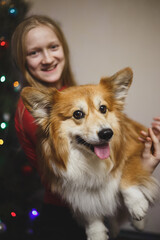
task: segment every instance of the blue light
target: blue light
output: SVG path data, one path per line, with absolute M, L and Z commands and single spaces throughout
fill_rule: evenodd
M 37 210 L 33 209 L 35 210 L 32 210 L 32 215 L 34 216 L 38 216 L 38 214 Z
M 12 15 L 16 15 L 17 13 L 17 9 L 13 7 L 12 6 L 9 10 L 9 13 Z
M 31 218 L 32 220 L 39 216 L 39 212 L 35 209 L 32 209 L 29 213 L 30 220 Z

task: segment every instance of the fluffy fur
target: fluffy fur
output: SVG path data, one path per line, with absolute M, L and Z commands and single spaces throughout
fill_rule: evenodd
M 39 157 L 39 162 L 40 170 L 45 181 L 49 183 L 53 192 L 58 192 L 66 201 L 70 206 L 76 216 L 82 221 L 85 226 L 88 240 L 104 240 L 109 239 L 107 234 L 108 230 L 103 223 L 105 217 L 111 218 L 116 215 L 121 203 L 121 198 L 131 217 L 135 220 L 139 220 L 143 219 L 148 209 L 150 203 L 154 203 L 158 190 L 158 186 L 154 178 L 145 170 L 141 164 L 141 155 L 144 147 L 142 143 L 137 140 L 141 130 L 146 130 L 146 128 L 138 123 L 128 118 L 123 112 L 125 99 L 132 81 L 133 72 L 129 67 L 120 71 L 111 77 L 103 78 L 98 85 L 88 85 L 72 87 L 66 89 L 60 92 L 55 89 L 49 90 L 47 94 L 34 88 L 28 87 L 24 88 L 21 95 L 26 107 L 34 117 L 39 126 L 38 131 L 38 140 L 37 153 Z

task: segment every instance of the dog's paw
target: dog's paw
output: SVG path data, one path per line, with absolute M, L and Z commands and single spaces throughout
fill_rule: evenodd
M 130 188 L 123 190 L 122 194 L 123 194 L 125 204 L 128 209 L 129 212 L 132 218 L 138 221 L 142 220 L 145 216 L 147 212 L 149 206 L 149 202 L 148 201 L 145 197 L 143 193 L 140 191 L 138 187 L 130 187 Z
M 93 222 L 88 225 L 86 229 L 87 239 L 88 240 L 108 240 L 109 238 L 108 233 L 107 235 L 108 230 L 107 229 L 104 225 L 103 222 L 102 222 L 98 220 L 97 220 Z
M 95 233 L 89 236 L 88 236 L 87 240 L 109 240 L 109 236 L 105 233 L 104 232 L 102 233 Z
M 141 220 L 144 218 L 147 212 L 149 205 L 148 200 L 146 200 L 144 196 L 143 197 L 138 199 L 135 196 L 135 199 L 132 199 L 132 206 L 129 206 L 128 209 L 133 219 L 140 221 Z
M 145 226 L 145 218 L 143 218 L 143 219 L 138 221 L 134 219 L 131 219 L 131 223 L 134 228 L 138 231 L 143 231 Z

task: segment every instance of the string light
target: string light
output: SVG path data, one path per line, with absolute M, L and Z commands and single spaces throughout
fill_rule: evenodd
M 33 220 L 37 217 L 39 216 L 39 212 L 35 209 L 33 209 L 29 212 L 29 216 L 31 220 Z
M 0 45 L 2 46 L 2 47 L 6 45 L 6 42 L 5 41 L 1 41 Z
M 20 83 L 17 81 L 16 80 L 13 84 L 14 88 L 15 91 L 19 91 L 21 87 Z
M 15 212 L 11 212 L 11 215 L 12 217 L 16 217 L 17 216 Z
M 7 126 L 8 125 L 4 122 L 3 121 L 0 125 L 1 129 L 5 129 Z
M 0 139 L 0 145 L 3 145 L 4 143 L 3 139 Z
M 12 15 L 13 14 L 15 13 L 15 9 L 14 8 L 10 8 L 9 11 Z
M 3 118 L 5 122 L 9 122 L 10 118 L 10 113 L 5 112 L 3 115 Z
M 31 235 L 34 233 L 33 229 L 29 228 L 27 231 L 28 234 Z
M 4 40 L 1 40 L 0 42 L 0 46 L 3 48 L 8 46 L 8 42 Z
M 15 16 L 17 13 L 17 9 L 14 7 L 10 7 L 9 9 L 9 13 L 13 16 Z
M 17 81 L 16 80 L 13 84 L 14 87 L 18 87 L 19 86 L 19 82 Z
M 7 4 L 8 0 L 1 0 L 0 3 L 0 5 L 5 6 Z
M 0 81 L 3 82 L 5 82 L 6 78 L 4 75 L 0 77 Z
M 7 229 L 6 224 L 1 221 L 0 222 L 0 234 L 6 231 Z
M 38 216 L 39 215 L 36 209 L 33 209 L 31 213 L 32 213 L 33 216 Z

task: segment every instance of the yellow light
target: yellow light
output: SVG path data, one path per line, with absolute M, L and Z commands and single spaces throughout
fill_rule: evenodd
M 17 81 L 16 80 L 13 84 L 14 87 L 18 87 L 19 86 L 19 82 Z
M 0 139 L 0 145 L 3 145 L 4 143 L 3 139 Z
M 2 0 L 1 3 L 2 6 L 6 5 L 7 1 L 6 0 Z

